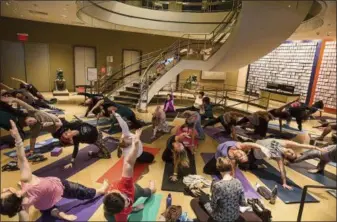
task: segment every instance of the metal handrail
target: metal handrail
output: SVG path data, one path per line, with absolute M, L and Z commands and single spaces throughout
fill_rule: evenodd
M 337 187 L 329 186 L 312 185 L 305 185 L 302 192 L 301 200 L 298 214 L 297 221 L 297 222 L 301 222 L 303 212 L 305 201 L 306 196 L 308 188 L 325 189 L 330 189 L 337 190 Z

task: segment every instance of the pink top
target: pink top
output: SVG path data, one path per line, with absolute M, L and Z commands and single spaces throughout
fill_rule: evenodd
M 185 137 L 182 142 L 186 147 L 191 147 L 192 145 L 197 146 L 198 144 L 198 134 L 196 130 L 194 129 L 190 129 L 190 128 L 186 131 L 182 129 L 179 127 L 176 133 L 176 136 L 180 136 L 179 135 L 186 132 L 189 133 L 189 134 L 191 138 L 189 138 Z M 194 141 L 192 141 L 192 133 L 196 134 L 195 135 Z
M 39 183 L 35 185 L 28 184 L 26 183 L 22 183 L 22 190 L 26 192 L 26 196 L 28 200 L 24 200 L 23 204 L 22 204 L 24 209 L 28 211 L 29 207 L 33 205 L 36 209 L 41 210 L 46 210 L 52 208 L 57 202 L 61 200 L 64 191 L 64 187 L 60 179 L 55 177 L 38 177 L 39 181 Z

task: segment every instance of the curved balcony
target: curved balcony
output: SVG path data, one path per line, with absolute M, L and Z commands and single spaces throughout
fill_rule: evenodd
M 118 1 L 130 5 L 134 6 L 148 9 L 165 11 L 180 12 L 192 12 L 197 13 L 218 12 L 227 12 L 231 10 L 233 5 L 234 0 L 178 0 L 174 1 L 162 0 L 116 0 Z

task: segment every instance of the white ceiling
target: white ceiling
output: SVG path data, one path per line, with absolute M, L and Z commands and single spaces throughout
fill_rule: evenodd
M 42 1 L 9 0 L 5 1 L 1 1 L 1 16 L 37 21 L 80 26 L 92 27 L 92 25 L 83 23 L 82 21 L 77 18 L 76 14 L 77 10 L 76 1 Z M 328 5 L 327 10 L 324 16 L 324 25 L 314 31 L 295 33 L 290 39 L 320 39 L 330 37 L 336 38 L 336 1 L 326 1 Z M 125 31 L 136 32 L 172 36 L 180 37 L 183 33 L 159 31 L 155 30 L 142 29 L 124 26 L 116 25 L 116 29 Z

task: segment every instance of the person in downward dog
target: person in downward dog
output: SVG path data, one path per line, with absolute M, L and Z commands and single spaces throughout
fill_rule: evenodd
M 62 198 L 84 200 L 89 200 L 94 198 L 98 195 L 104 194 L 110 185 L 105 181 L 100 189 L 95 189 L 86 187 L 80 184 L 71 182 L 66 180 L 62 180 L 56 177 L 38 177 L 32 174 L 32 171 L 26 157 L 22 140 L 14 122 L 11 121 L 12 128 L 10 132 L 12 136 L 15 140 L 19 165 L 20 167 L 20 174 L 21 190 L 17 190 L 14 188 L 5 188 L 1 193 L 1 200 L 0 211 L 2 215 L 6 215 L 13 218 L 17 214 L 19 214 L 19 221 L 31 221 L 29 217 L 29 209 L 32 205 L 37 209 L 44 212 L 49 211 L 51 215 L 62 220 L 70 221 L 74 221 L 78 218 L 74 215 L 69 215 L 61 211 L 55 206 Z
M 131 147 L 124 160 L 121 179 L 117 183 L 110 187 L 105 196 L 103 200 L 104 210 L 104 215 L 108 221 L 121 221 L 126 222 L 129 214 L 133 211 L 132 204 L 140 197 L 151 197 L 152 194 L 156 192 L 155 183 L 150 180 L 149 187 L 144 189 L 138 185 L 134 183 L 133 174 L 134 176 L 134 166 L 136 162 L 139 151 L 140 146 L 139 145 L 140 141 L 139 138 L 142 130 L 137 130 L 135 134 L 131 139 Z

